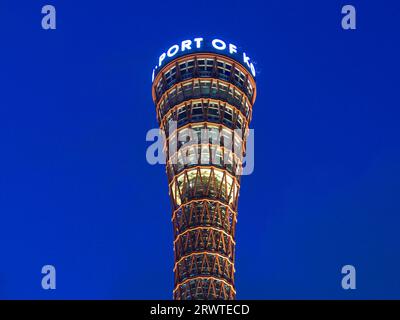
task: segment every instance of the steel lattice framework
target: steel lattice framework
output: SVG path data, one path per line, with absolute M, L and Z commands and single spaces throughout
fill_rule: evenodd
M 165 132 L 166 138 L 164 148 L 167 160 L 166 168 L 173 210 L 172 217 L 174 236 L 174 253 L 175 257 L 174 274 L 175 287 L 173 291 L 174 299 L 234 299 L 236 294 L 234 281 L 235 235 L 241 169 L 249 123 L 252 116 L 252 109 L 256 96 L 256 86 L 252 75 L 238 62 L 228 57 L 214 53 L 199 53 L 185 55 L 170 62 L 160 70 L 153 82 L 152 93 L 160 126 Z M 210 133 L 210 139 L 194 144 L 182 144 L 178 137 L 186 131 L 193 135 L 202 130 Z M 232 141 L 232 147 L 228 148 L 218 140 L 212 139 L 212 132 Z M 234 133 L 234 129 L 240 129 L 242 134 L 238 135 Z M 220 162 L 210 161 L 216 157 L 222 158 Z M 171 126 L 171 121 L 175 121 L 175 127 Z M 233 149 L 242 150 L 239 154 Z M 189 154 L 190 161 L 185 161 Z

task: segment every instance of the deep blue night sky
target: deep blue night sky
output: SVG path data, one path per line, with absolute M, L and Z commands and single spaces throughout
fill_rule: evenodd
M 400 221 L 399 70 L 400 44 L 399 40 L 400 4 L 396 1 L 350 1 L 357 8 L 357 31 L 344 31 L 341 27 L 343 1 L 142 1 L 28 1 L 0 0 L 0 167 L 0 299 L 171 299 L 173 286 L 173 235 L 165 169 L 162 165 L 152 166 L 146 163 L 145 152 L 150 143 L 145 141 L 146 131 L 158 125 L 151 97 L 151 72 L 160 54 L 172 44 L 198 36 L 228 39 L 244 48 L 256 62 L 258 92 L 251 127 L 255 129 L 255 172 L 242 179 L 237 230 L 236 281 L 238 299 L 323 298 L 400 298 Z M 41 6 L 52 3 L 57 8 L 57 30 L 41 30 Z M 48 263 L 57 268 L 57 290 L 41 289 L 41 267 Z M 357 290 L 341 289 L 341 266 L 351 264 L 357 268 Z

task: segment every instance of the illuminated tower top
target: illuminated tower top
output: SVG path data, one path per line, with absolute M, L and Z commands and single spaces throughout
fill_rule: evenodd
M 243 162 L 253 105 L 256 97 L 255 67 L 248 54 L 233 44 L 217 39 L 192 38 L 173 45 L 160 55 L 152 74 L 152 94 L 160 127 L 165 133 L 164 149 L 166 153 L 166 169 L 173 212 L 172 217 L 174 235 L 175 275 L 175 286 L 173 293 L 174 299 L 234 299 L 236 295 L 234 280 L 235 243 L 235 233 L 237 217 L 237 206 Z

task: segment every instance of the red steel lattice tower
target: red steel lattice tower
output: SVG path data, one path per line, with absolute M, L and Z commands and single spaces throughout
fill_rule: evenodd
M 234 278 L 235 268 L 235 234 L 241 170 L 249 124 L 252 116 L 252 109 L 256 96 L 256 88 L 255 81 L 250 71 L 239 62 L 227 56 L 216 53 L 197 52 L 181 56 L 171 61 L 159 70 L 153 82 L 152 89 L 153 100 L 156 106 L 157 117 L 160 127 L 165 133 L 166 170 L 169 184 L 169 192 L 173 207 L 172 218 L 174 237 L 174 299 L 235 299 L 236 294 Z M 182 144 L 178 137 L 186 131 L 200 135 L 201 130 L 210 132 L 210 138 L 205 144 L 203 140 L 196 144 Z M 217 140 L 211 137 L 213 133 L 232 141 L 232 148 L 227 148 Z M 195 149 L 196 161 L 183 161 L 190 151 Z M 213 164 L 212 156 L 223 160 Z M 235 129 L 240 129 L 243 133 L 239 135 L 233 133 Z M 238 154 L 234 152 L 235 148 L 242 151 Z M 171 128 L 171 120 L 176 123 Z

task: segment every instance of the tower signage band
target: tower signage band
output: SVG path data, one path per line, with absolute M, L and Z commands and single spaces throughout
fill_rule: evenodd
M 236 45 L 224 41 L 220 39 L 213 39 L 209 40 L 199 37 L 197 38 L 189 39 L 173 45 L 159 56 L 158 63 L 154 68 L 152 74 L 152 81 L 153 81 L 159 70 L 170 61 L 180 56 L 196 52 L 214 52 L 229 56 L 238 61 L 251 72 L 254 78 L 256 73 L 254 65 L 251 59 L 245 52 L 240 50 Z

